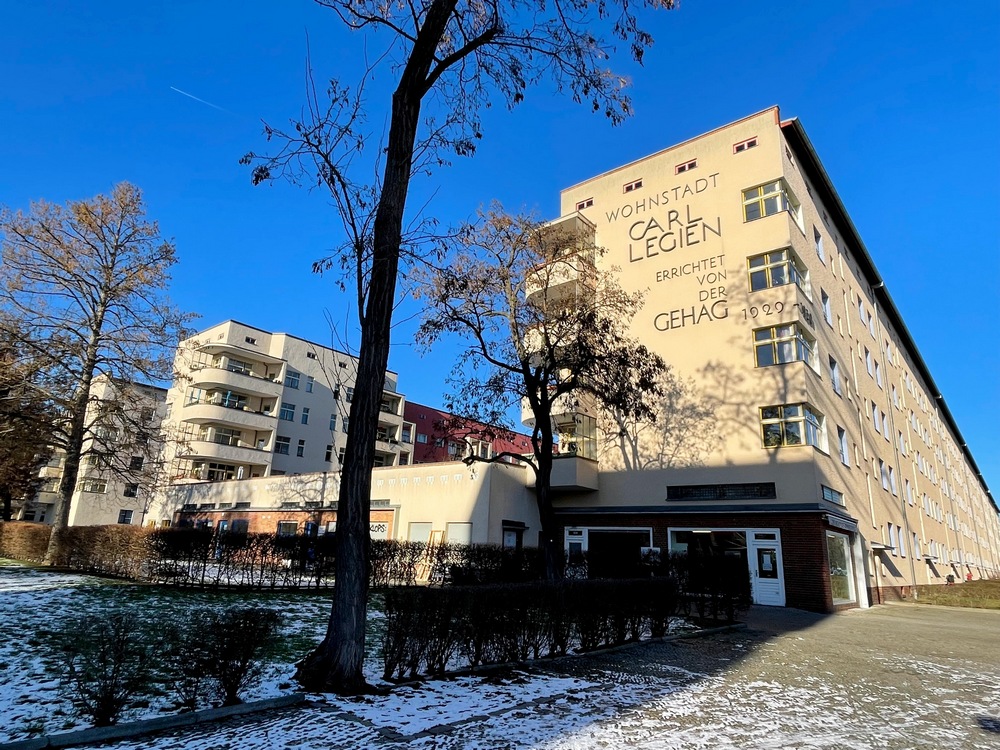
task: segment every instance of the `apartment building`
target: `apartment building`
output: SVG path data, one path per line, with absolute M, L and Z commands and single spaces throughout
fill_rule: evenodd
M 488 427 L 474 421 L 458 419 L 448 412 L 418 403 L 407 401 L 404 407 L 404 423 L 403 430 L 404 440 L 409 443 L 412 438 L 413 463 L 418 464 L 459 460 L 470 455 L 488 459 L 503 453 L 529 454 L 533 451 L 528 435 L 504 433 L 493 435 Z
M 85 420 L 86 433 L 76 487 L 71 501 L 69 525 L 144 524 L 157 487 L 162 480 L 161 463 L 162 439 L 161 424 L 166 412 L 166 389 L 144 384 L 118 382 L 101 375 L 94 382 Z M 40 472 L 42 484 L 37 495 L 23 506 L 18 516 L 19 520 L 52 523 L 65 463 L 65 454 L 58 449 Z
M 906 594 L 912 585 L 999 574 L 1000 526 L 994 499 L 878 271 L 798 119 L 783 120 L 774 107 L 563 190 L 559 225 L 590 236 L 606 253 L 595 260 L 598 269 L 614 273 L 624 291 L 646 294 L 630 332 L 692 382 L 711 412 L 672 436 L 668 424 L 632 429 L 580 403 L 555 416 L 563 444 L 593 447 L 560 456 L 555 473 L 563 491 L 556 504 L 567 550 L 712 549 L 745 558 L 757 602 L 826 611 Z M 584 282 L 571 268 L 556 280 L 570 287 Z
M 175 360 L 175 380 L 168 394 L 166 426 L 170 433 L 168 444 L 171 483 L 232 480 L 338 470 L 346 447 L 350 408 L 357 371 L 357 360 L 349 354 L 284 333 L 272 333 L 231 320 L 205 330 L 181 343 Z M 393 466 L 410 464 L 411 448 L 402 438 L 404 396 L 397 392 L 397 374 L 387 372 L 376 443 L 376 466 Z

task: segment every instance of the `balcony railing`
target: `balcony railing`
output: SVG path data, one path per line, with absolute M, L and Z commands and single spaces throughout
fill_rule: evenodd
M 233 399 L 227 399 L 223 397 L 213 398 L 204 398 L 190 399 L 184 403 L 184 407 L 200 404 L 218 406 L 239 411 L 266 416 L 273 416 L 273 409 L 257 410 L 251 409 L 245 404 Z

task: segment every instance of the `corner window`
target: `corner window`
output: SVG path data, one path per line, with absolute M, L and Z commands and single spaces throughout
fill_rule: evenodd
M 790 446 L 809 445 L 824 449 L 824 417 L 816 412 L 808 404 L 791 404 L 764 407 L 760 408 L 761 433 L 765 449 Z
M 747 222 L 788 211 L 801 229 L 801 206 L 782 179 L 742 191 L 743 201 L 744 217 Z
M 748 257 L 748 268 L 750 291 L 755 291 L 794 283 L 809 295 L 810 291 L 808 269 L 789 248 Z
M 761 367 L 798 361 L 803 361 L 815 368 L 815 341 L 798 323 L 794 323 L 754 330 L 755 367 Z

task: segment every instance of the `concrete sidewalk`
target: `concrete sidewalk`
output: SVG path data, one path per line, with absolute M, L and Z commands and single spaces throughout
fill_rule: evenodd
M 256 721 L 245 719 L 114 746 L 168 750 L 383 747 L 388 748 L 713 748 L 960 748 L 974 750 L 1000 747 L 1000 612 L 902 604 L 852 611 L 828 617 L 793 610 L 755 607 L 746 617 L 748 629 L 685 641 L 647 644 L 624 650 L 566 660 L 510 676 L 433 682 L 384 697 L 353 702 L 341 700 L 281 711 Z

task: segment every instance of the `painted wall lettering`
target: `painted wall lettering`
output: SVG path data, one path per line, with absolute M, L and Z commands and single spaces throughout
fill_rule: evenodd
M 720 299 L 710 305 L 692 306 L 659 313 L 654 319 L 654 327 L 659 331 L 667 331 L 708 322 L 725 319 L 730 314 L 725 301 Z
M 647 220 L 636 221 L 629 228 L 629 262 L 636 262 L 681 248 L 690 247 L 706 241 L 711 236 L 722 237 L 721 216 L 708 221 L 692 212 L 690 204 L 680 209 L 669 209 L 659 221 L 654 217 Z
M 614 222 L 622 218 L 626 219 L 650 211 L 657 206 L 664 206 L 691 196 L 699 194 L 711 188 L 717 187 L 717 178 L 720 173 L 713 173 L 704 178 L 700 178 L 691 183 L 687 183 L 650 194 L 640 199 L 623 204 L 605 213 L 608 223 Z

